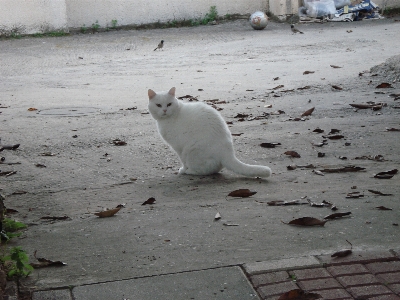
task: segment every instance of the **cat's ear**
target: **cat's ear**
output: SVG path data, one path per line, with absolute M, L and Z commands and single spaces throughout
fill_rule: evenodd
M 148 91 L 148 95 L 149 99 L 150 100 L 156 96 L 156 94 L 153 90 L 149 89 Z
M 175 97 L 175 92 L 176 88 L 174 87 L 173 87 L 169 90 L 168 94 Z

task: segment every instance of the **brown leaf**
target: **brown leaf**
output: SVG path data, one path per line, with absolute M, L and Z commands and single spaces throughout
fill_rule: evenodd
M 332 254 L 331 257 L 344 257 L 349 255 L 352 254 L 352 250 L 350 249 L 344 249 L 342 250 L 341 250 Z
M 372 105 L 368 104 L 348 104 L 351 106 L 355 108 L 362 109 L 368 109 L 373 107 Z
M 300 154 L 299 154 L 295 151 L 287 151 L 283 153 L 285 154 L 292 157 L 296 158 L 300 158 L 301 157 Z
M 398 170 L 397 169 L 393 169 L 393 170 L 386 171 L 384 172 L 380 172 L 374 175 L 374 178 L 383 179 L 391 179 L 396 173 L 397 175 Z
M 279 145 L 281 145 L 281 143 L 273 142 L 271 143 L 267 142 L 265 143 L 261 143 L 260 146 L 266 148 L 274 148 Z
M 376 207 L 377 209 L 382 210 L 393 210 L 390 208 L 388 208 L 384 206 L 380 206 Z
M 99 218 L 111 217 L 115 215 L 121 208 L 113 208 L 115 209 L 106 210 L 101 212 L 95 213 L 94 213 L 95 215 L 101 217 Z
M 337 90 L 342 90 L 344 89 L 336 85 L 332 85 L 332 89 L 333 88 Z
M 322 172 L 329 173 L 333 173 L 350 172 L 356 172 L 365 170 L 366 169 L 362 167 L 350 166 L 345 166 L 347 167 L 337 168 L 328 168 L 321 170 Z
M 318 133 L 322 133 L 325 131 L 323 129 L 317 128 L 312 131 Z
M 232 136 L 240 136 L 244 133 L 231 133 Z
M 245 118 L 249 116 L 249 114 L 238 113 L 234 118 Z
M 41 217 L 40 219 L 49 220 L 64 220 L 71 219 L 67 216 L 58 217 L 52 216 L 43 216 L 45 217 Z
M 30 107 L 32 108 L 28 108 L 28 111 L 36 111 L 38 109 L 36 108 Z
M 303 74 L 304 75 L 315 73 L 315 71 L 304 71 Z
M 240 197 L 242 198 L 249 197 L 257 193 L 258 192 L 252 191 L 251 191 L 248 189 L 239 189 L 234 191 L 233 191 L 228 194 L 228 196 L 233 197 Z
M 400 129 L 396 128 L 386 128 L 386 131 L 399 131 L 400 133 Z
M 333 135 L 323 136 L 325 138 L 332 139 L 330 140 L 335 140 L 344 138 L 344 136 L 339 134 L 337 134 Z
M 155 203 L 156 201 L 157 200 L 153 197 L 150 198 L 146 200 L 146 201 L 141 204 L 142 205 L 150 205 Z
M 340 218 L 344 216 L 347 216 L 351 214 L 351 212 L 346 212 L 342 213 L 336 213 L 325 216 L 324 219 L 331 219 Z
M 334 65 L 329 65 L 333 68 L 342 68 L 342 67 Z
M 392 88 L 392 85 L 389 83 L 383 82 L 385 83 L 382 83 L 375 87 L 378 88 Z
M 116 139 L 112 141 L 113 144 L 117 146 L 123 146 L 127 144 L 126 142 L 118 139 Z
M 309 89 L 312 87 L 310 86 L 305 86 L 303 87 L 297 88 L 297 90 L 304 90 Z
M 283 222 L 283 223 L 291 225 L 308 226 L 324 226 L 327 221 L 323 221 L 312 217 L 303 217 L 291 221 L 288 223 Z
M 277 86 L 271 89 L 274 90 L 279 89 L 284 87 L 284 85 L 279 85 Z
M 34 257 L 40 262 L 38 263 L 31 263 L 31 266 L 34 268 L 41 268 L 53 266 L 66 266 L 67 264 L 60 261 L 53 261 L 48 259 L 42 258 L 36 256 L 37 250 L 34 253 Z
M 359 193 L 361 192 L 351 192 L 353 193 L 348 193 L 346 196 L 346 198 L 360 198 L 365 196 L 362 194 Z
M 306 111 L 301 115 L 302 117 L 305 116 L 310 116 L 313 112 L 315 108 L 314 106 L 313 108 L 311 108 Z
M 370 192 L 377 195 L 386 196 L 392 196 L 392 194 L 389 194 L 383 193 L 379 191 L 371 190 L 367 190 Z
M 294 289 L 283 294 L 277 299 L 280 300 L 313 300 L 322 298 L 321 294 L 307 292 L 300 289 Z

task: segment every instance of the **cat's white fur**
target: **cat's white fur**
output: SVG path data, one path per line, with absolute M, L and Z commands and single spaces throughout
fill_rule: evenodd
M 157 93 L 150 89 L 148 90 L 149 102 L 148 108 L 152 116 L 157 122 L 158 131 L 166 143 L 171 146 L 178 155 L 183 165 L 179 170 L 179 174 L 205 175 L 217 173 L 224 167 L 238 174 L 250 177 L 269 177 L 271 174 L 271 169 L 265 166 L 245 164 L 237 159 L 234 152 L 232 137 L 227 125 L 223 118 L 215 109 L 204 103 L 199 102 L 193 103 L 185 103 L 179 100 L 175 96 L 175 88 L 173 87 L 167 92 L 159 92 Z

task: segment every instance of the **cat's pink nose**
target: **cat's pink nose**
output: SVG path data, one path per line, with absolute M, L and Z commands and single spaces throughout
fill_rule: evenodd
M 164 109 L 163 111 L 164 113 L 167 112 L 167 109 Z

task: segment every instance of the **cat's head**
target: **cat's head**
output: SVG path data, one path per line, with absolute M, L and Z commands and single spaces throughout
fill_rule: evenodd
M 159 92 L 157 93 L 150 89 L 148 91 L 149 103 L 148 107 L 150 112 L 154 119 L 158 120 L 160 119 L 167 118 L 174 114 L 179 108 L 179 103 L 175 96 L 175 86 L 167 92 Z

